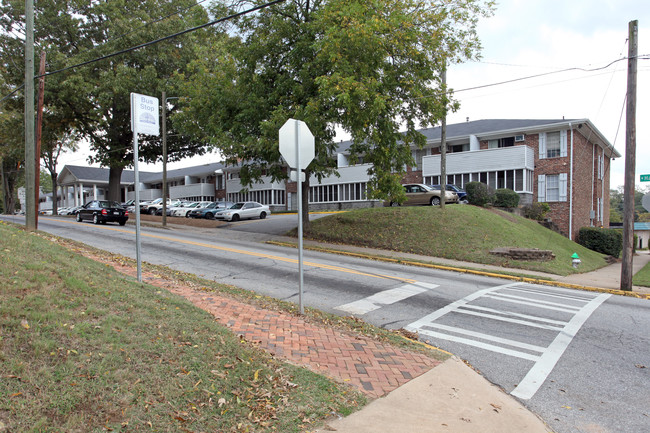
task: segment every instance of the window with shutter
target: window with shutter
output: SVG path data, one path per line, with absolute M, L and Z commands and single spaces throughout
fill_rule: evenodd
M 560 132 L 552 132 L 546 134 L 546 158 L 553 158 L 562 156 L 566 156 L 566 139 L 564 145 L 564 151 L 565 155 L 561 155 L 562 149 L 562 141 Z

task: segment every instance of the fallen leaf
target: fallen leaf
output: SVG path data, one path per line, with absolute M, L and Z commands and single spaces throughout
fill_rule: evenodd
M 569 410 L 572 409 L 571 406 L 561 406 L 561 407 Z
M 502 406 L 496 404 L 490 403 L 490 404 L 494 409 L 494 411 L 498 413 L 502 408 Z
M 645 365 L 639 364 L 635 364 L 635 368 L 636 367 L 640 369 L 645 369 L 646 367 Z
M 227 402 L 225 398 L 220 398 L 218 401 L 218 406 L 220 407 L 226 404 Z
M 21 326 L 26 329 L 30 329 L 30 327 L 27 320 L 23 319 L 22 321 L 21 319 Z

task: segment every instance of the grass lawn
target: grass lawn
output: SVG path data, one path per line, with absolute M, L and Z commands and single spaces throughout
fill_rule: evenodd
M 60 245 L 48 235 L 31 234 L 0 222 L 0 393 L 0 431 L 31 432 L 97 432 L 101 431 L 158 432 L 298 432 L 333 412 L 346 415 L 366 403 L 364 396 L 307 370 L 280 362 L 265 352 L 242 340 L 215 322 L 212 316 L 183 299 L 152 286 L 141 284 Z
M 425 206 L 417 207 L 394 207 L 363 209 L 327 216 L 311 222 L 309 230 L 304 232 L 306 238 L 336 243 L 342 243 L 405 252 L 478 263 L 504 266 L 526 270 L 541 271 L 559 275 L 566 275 L 578 272 L 587 272 L 607 265 L 603 255 L 585 248 L 557 233 L 543 227 L 536 222 L 503 211 L 466 205 L 447 205 L 443 211 L 438 207 Z M 556 258 L 550 262 L 532 261 L 513 261 L 490 254 L 489 251 L 498 247 L 513 247 L 536 248 L 553 251 Z M 571 266 L 571 256 L 576 252 L 582 261 L 578 271 Z
M 641 286 L 650 287 L 650 263 L 648 263 L 638 272 L 634 275 L 633 280 L 633 285 Z

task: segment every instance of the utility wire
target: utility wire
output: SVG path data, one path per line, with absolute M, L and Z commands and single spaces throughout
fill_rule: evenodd
M 278 4 L 287 0 L 276 0 L 239 12 L 235 13 L 226 17 L 220 18 L 198 26 L 188 29 L 148 42 L 122 50 L 91 60 L 63 68 L 55 71 L 49 72 L 41 76 L 35 76 L 34 78 L 46 77 L 52 75 L 107 59 L 165 41 L 204 28 L 226 21 Z
M 226 17 L 220 18 L 201 25 L 172 34 L 161 38 L 119 51 L 94 59 L 46 73 L 43 75 L 34 76 L 34 79 L 50 76 L 83 66 L 97 62 L 146 47 L 152 45 L 198 30 L 257 11 L 286 1 L 287 0 L 277 0 L 257 6 L 246 10 L 232 14 Z M 1 103 L 19 90 L 24 87 L 24 83 L 15 89 L 9 94 L 0 99 Z

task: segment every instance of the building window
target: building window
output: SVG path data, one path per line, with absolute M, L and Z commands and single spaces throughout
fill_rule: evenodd
M 546 201 L 559 201 L 559 175 L 547 175 L 546 178 Z
M 559 173 L 561 174 L 549 175 L 539 175 L 537 187 L 538 191 L 538 202 L 563 202 L 567 201 L 567 180 L 568 176 L 567 173 Z
M 560 132 L 546 133 L 546 157 L 549 158 L 560 157 L 561 151 L 560 142 L 561 144 L 560 136 Z

